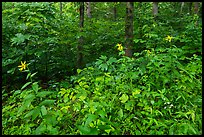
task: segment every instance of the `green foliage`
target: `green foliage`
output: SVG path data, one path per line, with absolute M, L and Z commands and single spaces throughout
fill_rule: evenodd
M 3 107 L 3 128 L 4 134 L 94 134 L 134 134 L 138 135 L 143 134 L 201 134 L 202 127 L 201 120 L 202 115 L 201 110 L 202 101 L 201 96 L 201 59 L 195 55 L 190 58 L 181 58 L 182 54 L 182 49 L 175 47 L 170 48 L 160 48 L 152 51 L 147 50 L 140 53 L 136 53 L 134 58 L 123 57 L 118 59 L 112 57 L 108 59 L 107 57 L 101 56 L 94 65 L 77 71 L 79 75 L 71 77 L 74 82 L 74 87 L 65 89 L 61 88 L 57 94 L 57 101 L 55 96 L 50 96 L 55 93 L 48 91 L 42 91 L 38 87 L 38 83 L 34 82 L 29 90 L 22 87 L 23 91 L 17 91 L 14 95 L 10 97 L 9 104 Z M 22 125 L 17 131 L 16 126 L 8 127 L 12 124 Z M 26 128 L 25 133 L 19 132 L 22 128 Z M 180 63 L 184 59 L 188 60 L 187 63 Z M 106 64 L 105 70 L 101 65 Z M 12 102 L 19 100 L 17 104 Z M 14 119 L 8 119 L 9 117 Z
M 3 24 L 3 30 L 4 34 L 13 34 L 11 35 L 4 35 L 2 39 L 7 40 L 2 43 L 3 46 L 2 53 L 3 60 L 2 64 L 4 68 L 2 75 L 3 75 L 3 80 L 6 85 L 9 82 L 15 83 L 15 81 L 22 81 L 23 78 L 18 78 L 20 77 L 16 67 L 21 60 L 30 61 L 31 65 L 30 66 L 31 70 L 35 71 L 38 70 L 42 70 L 41 62 L 48 62 L 48 60 L 45 60 L 47 56 L 46 54 L 50 53 L 54 47 L 52 47 L 52 44 L 55 44 L 57 40 L 56 37 L 56 33 L 54 29 L 54 24 L 51 23 L 54 18 L 54 10 L 50 4 L 46 3 L 14 3 L 14 8 L 10 9 L 5 9 L 3 13 L 3 17 L 5 21 Z M 12 75 L 15 79 L 6 80 Z M 8 31 L 7 28 L 12 28 L 13 30 Z M 38 73 L 41 74 L 41 71 Z
M 92 3 L 91 8 L 92 14 L 92 18 L 88 18 L 85 13 L 85 21 L 82 33 L 79 28 L 79 6 L 78 2 L 63 3 L 63 9 L 61 13 L 59 7 L 59 3 L 45 2 L 40 3 L 36 2 L 26 3 L 8 3 L 6 2 L 1 4 L 3 9 L 2 32 L 2 82 L 2 134 L 15 135 L 26 135 L 30 134 L 35 135 L 68 135 L 74 134 L 87 135 L 115 135 L 119 134 L 126 135 L 193 135 L 202 134 L 202 96 L 201 98 L 202 80 L 201 31 L 202 25 L 200 15 L 187 14 L 188 10 L 185 6 L 182 13 L 179 13 L 180 7 L 179 3 L 159 3 L 159 13 L 157 18 L 153 18 L 152 13 L 152 3 L 138 2 L 134 3 L 134 45 L 133 50 L 134 56 L 131 58 L 124 56 L 125 51 L 124 34 L 125 3 L 116 2 L 110 3 Z M 83 54 L 85 67 L 81 69 L 75 69 L 78 41 L 80 37 L 83 37 Z M 18 66 L 21 61 L 26 61 L 29 65 L 29 69 L 24 71 L 18 71 Z M 122 44 L 124 51 L 117 51 L 116 43 Z M 114 19 L 113 10 L 114 6 L 117 8 L 116 19 Z M 42 87 L 45 81 L 49 87 Z M 48 83 L 47 79 L 52 79 Z

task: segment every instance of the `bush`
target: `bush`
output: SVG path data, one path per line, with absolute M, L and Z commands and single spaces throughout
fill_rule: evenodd
M 59 92 L 47 91 L 40 89 L 37 82 L 29 83 L 32 88 L 26 88 L 26 84 L 21 90 L 17 90 L 9 99 L 9 104 L 3 106 L 3 134 L 105 134 L 129 134 L 133 135 L 154 134 L 158 135 L 165 134 L 175 134 L 179 135 L 188 134 L 202 134 L 202 125 L 201 120 L 202 116 L 201 109 L 202 102 L 201 93 L 201 58 L 196 55 L 190 58 L 183 56 L 182 48 L 172 47 L 167 49 L 160 48 L 153 50 L 145 50 L 140 53 L 135 53 L 133 58 L 126 57 L 124 56 L 118 59 L 111 57 L 102 56 L 91 66 L 77 70 L 78 76 L 71 76 L 72 87 L 68 88 L 61 88 Z

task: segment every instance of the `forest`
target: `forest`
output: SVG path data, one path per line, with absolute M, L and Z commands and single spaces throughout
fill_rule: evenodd
M 8 135 L 202 135 L 202 2 L 2 2 L 2 127 L 2 135 Z

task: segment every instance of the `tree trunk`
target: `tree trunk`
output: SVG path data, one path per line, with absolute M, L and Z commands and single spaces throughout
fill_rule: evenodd
M 194 2 L 194 14 L 198 15 L 199 7 L 199 3 L 198 2 Z M 195 21 L 195 26 L 198 26 L 198 20 Z
M 201 4 L 200 9 L 199 11 L 202 16 L 202 9 L 203 11 L 202 7 L 202 3 L 199 4 Z
M 185 2 L 181 2 L 181 5 L 180 14 L 182 14 L 182 12 Z
M 79 39 L 79 45 L 77 47 L 78 52 L 77 59 L 77 68 L 82 68 L 83 58 L 83 52 L 82 54 L 83 48 L 83 38 L 82 35 Z M 80 2 L 80 21 L 79 26 L 80 28 L 80 32 L 83 32 L 84 22 L 84 2 Z
M 153 2 L 153 16 L 156 17 L 157 17 L 158 13 L 158 2 Z
M 199 7 L 199 2 L 194 2 L 194 14 L 198 14 L 198 13 L 199 9 L 198 11 Z
M 132 53 L 133 41 L 133 11 L 134 3 L 132 2 L 126 2 L 126 16 L 125 23 L 126 21 L 125 32 L 125 45 L 126 49 L 125 51 L 125 55 L 129 57 L 132 57 Z
M 87 2 L 87 14 L 88 18 L 91 18 L 91 3 L 89 2 Z

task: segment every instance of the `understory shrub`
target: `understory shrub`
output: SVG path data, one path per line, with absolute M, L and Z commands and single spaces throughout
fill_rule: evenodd
M 149 50 L 145 50 L 140 53 L 135 53 L 133 58 L 126 57 L 121 54 L 119 60 L 113 57 L 107 58 L 106 56 L 102 56 L 92 65 L 83 69 L 77 69 L 77 75 L 70 78 L 70 83 L 73 83 L 72 86 L 60 88 L 59 92 L 50 90 L 46 91 L 40 88 L 37 82 L 26 84 L 21 90 L 17 90 L 8 100 L 9 103 L 3 106 L 2 114 L 3 134 L 100 134 L 104 135 L 108 134 L 112 135 L 121 134 L 142 135 L 146 134 L 151 135 L 173 134 L 180 135 L 202 134 L 202 115 L 201 78 L 202 74 L 201 65 L 201 57 L 194 54 L 191 58 L 183 56 L 183 50 L 174 46 L 167 48 L 158 48 Z

